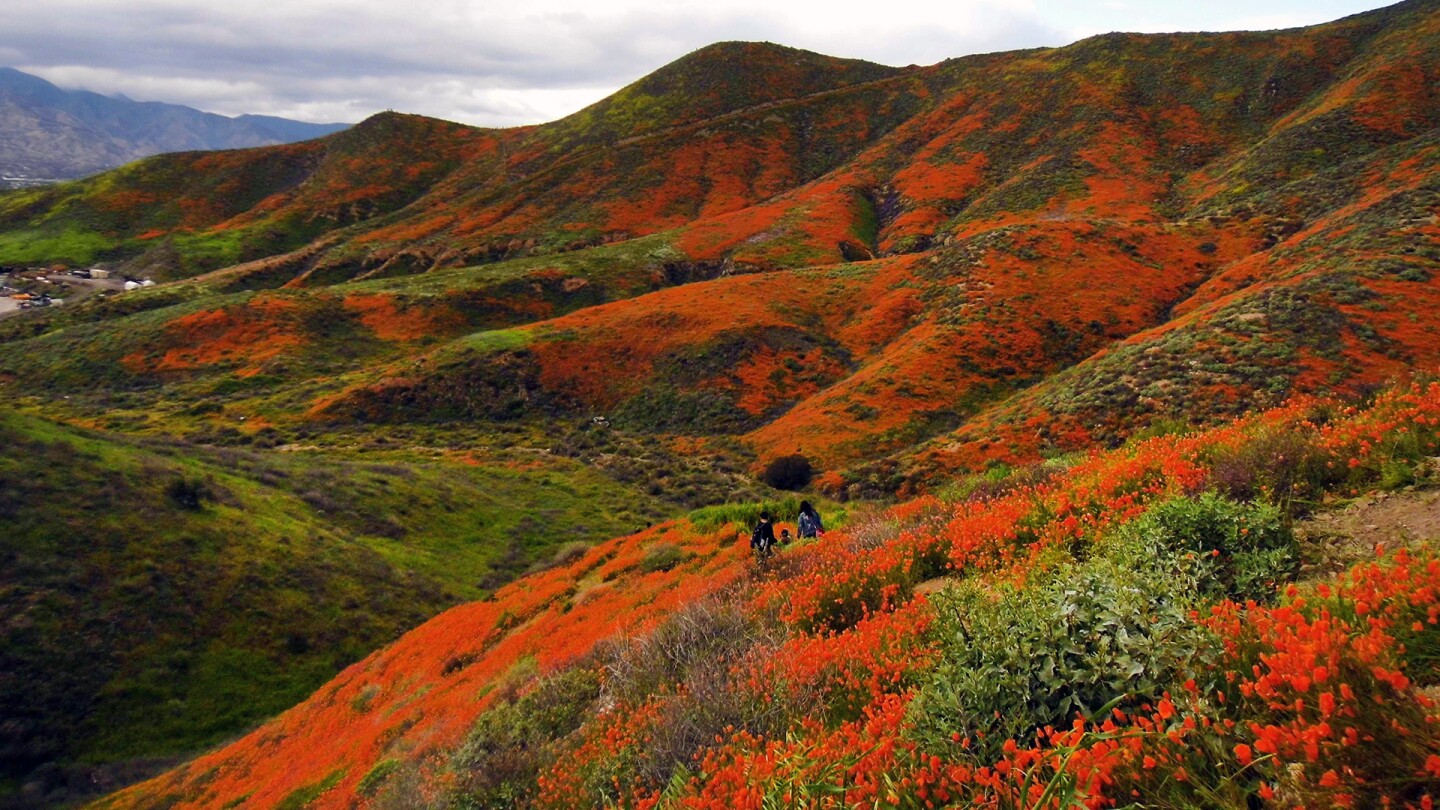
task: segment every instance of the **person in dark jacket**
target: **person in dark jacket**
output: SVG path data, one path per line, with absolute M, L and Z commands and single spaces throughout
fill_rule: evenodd
M 762 511 L 757 524 L 752 532 L 750 544 L 758 559 L 763 560 L 770 557 L 777 542 L 769 511 Z
M 814 508 L 809 501 L 802 501 L 800 505 L 797 532 L 800 539 L 813 538 L 825 531 L 820 515 Z

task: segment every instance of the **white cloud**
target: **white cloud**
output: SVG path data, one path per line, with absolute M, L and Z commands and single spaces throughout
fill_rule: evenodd
M 1299 27 L 1316 22 L 1311 16 L 1302 14 L 1265 14 L 1261 15 L 1248 15 L 1237 19 L 1234 28 L 1240 30 L 1259 31 Z
M 248 101 L 268 95 L 266 85 L 253 81 L 233 81 L 220 78 L 199 78 L 175 76 L 155 76 L 130 72 L 113 68 L 82 65 L 22 65 L 18 69 L 41 77 L 63 88 L 88 90 L 107 95 L 122 94 L 136 99 L 189 98 L 212 98 L 224 101 Z

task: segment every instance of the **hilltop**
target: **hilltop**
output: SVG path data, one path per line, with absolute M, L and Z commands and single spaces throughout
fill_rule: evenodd
M 1087 485 L 1076 454 L 1215 427 L 1214 441 L 1293 417 L 1307 395 L 1357 401 L 1440 362 L 1440 4 L 1409 2 L 1325 25 L 1267 33 L 1099 36 L 1066 46 L 898 69 L 757 43 L 723 43 L 685 57 L 575 115 L 552 124 L 492 131 L 394 112 L 300 145 L 161 156 L 78 182 L 0 195 L 0 265 L 104 264 L 163 282 L 156 287 L 0 320 L 0 400 L 19 413 L 6 429 L 38 447 L 81 446 L 134 470 L 154 470 L 120 496 L 97 467 L 51 481 L 50 449 L 8 460 L 7 481 L 51 482 L 9 508 L 27 522 L 6 551 L 39 571 L 6 592 L 126 627 L 155 627 L 178 644 L 128 648 L 102 633 L 93 649 L 106 666 L 65 687 L 65 697 L 21 694 L 14 709 L 40 719 L 5 750 L 8 777 L 190 752 L 243 731 L 423 616 L 481 597 L 442 615 L 247 739 L 120 801 L 343 803 L 397 774 L 424 784 L 473 723 L 555 722 L 514 745 L 546 748 L 590 720 L 598 646 L 623 614 L 627 633 L 643 635 L 702 597 L 750 577 L 731 521 L 781 496 L 759 481 L 772 461 L 802 455 L 816 473 L 807 494 L 863 515 L 899 497 L 899 508 L 809 554 L 855 593 L 833 622 L 785 612 L 777 644 L 822 645 L 823 627 L 848 632 L 898 608 L 897 633 L 931 620 L 894 566 L 973 562 L 946 537 L 944 551 L 911 548 L 923 493 L 947 493 L 948 521 L 971 494 L 1052 483 L 1041 504 L 987 513 L 1003 542 L 982 576 L 1024 579 L 1028 542 L 1063 525 L 1065 510 L 1048 499 Z M 1087 563 L 1082 540 L 1105 541 L 1152 499 L 1207 489 L 1301 513 L 1266 470 L 1242 487 L 1219 451 L 1195 449 L 1193 478 L 1123 478 L 1136 507 L 1105 502 L 1093 532 L 1056 547 Z M 246 565 L 304 537 L 290 563 L 258 566 L 248 579 L 180 577 L 192 616 L 130 591 L 136 569 L 168 583 L 174 561 L 203 555 L 220 519 L 251 514 L 223 566 Z M 205 659 L 269 661 L 224 688 L 251 691 L 232 713 L 212 718 L 182 679 L 137 689 L 135 672 L 171 672 Z M 727 723 L 763 738 L 715 754 L 816 738 L 804 723 L 895 721 L 900 692 L 778 716 L 801 727 Z M 69 492 L 60 511 L 77 537 L 111 525 L 111 503 L 131 554 L 121 568 L 56 544 L 43 503 Z M 234 617 L 229 604 L 312 599 L 315 621 L 293 646 L 278 634 L 286 607 Z M 56 707 L 105 703 L 132 720 L 123 745 Z M 673 796 L 690 795 L 684 758 L 647 760 L 643 777 L 624 771 L 641 794 L 674 779 Z M 1412 453 L 1366 472 L 1366 488 L 1427 481 Z M 165 488 L 214 480 L 218 494 L 196 513 L 179 507 Z M 67 666 L 62 650 L 26 647 L 25 673 Z M 1338 497 L 1347 481 L 1307 468 L 1314 490 L 1293 497 Z M 796 599 L 810 581 L 790 570 L 773 586 Z M 884 676 L 926 670 L 907 653 Z M 369 605 L 350 629 L 324 624 Z M 625 694 L 632 709 L 666 683 Z M 400 595 L 391 586 L 408 575 L 425 586 Z

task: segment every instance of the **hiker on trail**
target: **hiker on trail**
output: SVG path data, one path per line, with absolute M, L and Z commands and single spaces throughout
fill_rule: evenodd
M 759 520 L 752 533 L 750 544 L 756 555 L 758 560 L 763 561 L 771 556 L 777 541 L 771 521 L 771 514 L 767 511 L 761 511 Z
M 801 501 L 797 529 L 799 538 L 803 539 L 814 538 L 819 534 L 823 534 L 825 530 L 820 515 L 808 501 Z

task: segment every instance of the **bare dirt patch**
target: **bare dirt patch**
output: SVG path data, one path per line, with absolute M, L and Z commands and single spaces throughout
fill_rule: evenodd
M 1305 550 L 1303 577 L 1314 577 L 1342 571 L 1360 562 L 1377 558 L 1377 547 L 1387 552 L 1405 548 L 1416 551 L 1440 546 L 1440 487 L 1396 492 L 1377 492 L 1356 499 L 1343 507 L 1320 513 L 1296 525 L 1296 532 Z
M 942 577 L 923 582 L 915 586 L 914 591 L 915 595 L 922 595 L 929 596 L 933 594 L 944 590 L 956 584 L 959 580 L 953 577 Z

